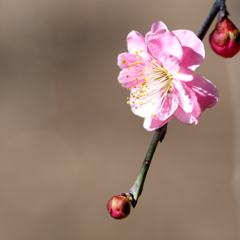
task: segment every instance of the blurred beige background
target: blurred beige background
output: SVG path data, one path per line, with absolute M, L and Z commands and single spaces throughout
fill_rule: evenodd
M 117 77 L 119 70 L 116 64 L 117 54 L 126 51 L 126 36 L 133 29 L 145 34 L 153 22 L 160 20 L 166 23 L 170 30 L 185 28 L 197 32 L 203 20 L 212 6 L 213 1 L 173 0 L 166 1 L 128 0 L 117 1 L 113 0 L 88 1 L 84 0 L 44 0 L 40 1 L 24 0 L 1 0 L 0 5 L 0 136 L 0 210 L 0 239 L 9 240 L 82 240 L 109 239 L 167 240 L 238 240 L 237 198 L 233 190 L 238 191 L 238 181 L 232 176 L 236 172 L 234 141 L 236 137 L 233 117 L 237 106 L 232 97 L 231 91 L 236 88 L 231 85 L 239 75 L 233 72 L 239 68 L 239 58 L 228 60 L 219 57 L 212 52 L 208 45 L 207 36 L 204 41 L 206 48 L 206 59 L 197 72 L 205 76 L 217 85 L 220 93 L 220 100 L 216 107 L 205 112 L 197 126 L 186 126 L 174 120 L 170 122 L 167 135 L 163 143 L 158 146 L 142 195 L 136 208 L 127 219 L 120 221 L 110 218 L 106 210 L 106 203 L 111 196 L 129 190 L 136 177 L 153 133 L 145 131 L 142 126 L 143 120 L 132 114 L 124 99 L 128 93 L 117 84 Z M 240 27 L 239 11 L 240 4 L 238 0 L 228 0 L 228 8 L 232 20 Z

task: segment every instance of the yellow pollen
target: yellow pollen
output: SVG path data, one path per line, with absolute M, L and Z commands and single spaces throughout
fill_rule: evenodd
M 180 70 L 177 70 L 176 73 L 180 73 Z
M 122 85 L 122 83 L 119 83 L 119 85 Z
M 154 114 L 151 114 L 151 116 L 156 116 L 155 112 Z
M 145 52 L 144 50 L 134 51 L 135 57 L 135 62 L 130 63 L 125 60 L 122 61 L 122 63 L 126 63 L 128 66 L 127 70 L 133 69 L 139 71 L 138 73 L 134 72 L 133 73 L 129 72 L 129 75 L 125 75 L 126 79 L 125 79 L 127 83 L 132 85 L 126 90 L 131 90 L 130 96 L 126 100 L 127 104 L 135 105 L 134 108 L 137 109 L 148 103 L 152 105 L 156 105 L 156 98 L 159 93 L 160 99 L 161 97 L 160 101 L 164 101 L 168 93 L 171 93 L 173 86 L 173 81 L 174 81 L 173 77 L 164 66 L 158 63 L 157 59 L 154 59 L 152 55 L 150 62 L 148 62 L 138 55 L 140 51 L 141 52 Z M 150 114 L 152 117 L 157 116 L 157 113 Z M 179 69 L 176 73 L 180 73 Z

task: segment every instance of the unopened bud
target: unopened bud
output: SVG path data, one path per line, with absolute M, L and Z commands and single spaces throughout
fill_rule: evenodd
M 122 195 L 115 196 L 110 199 L 107 204 L 107 209 L 111 216 L 116 219 L 122 219 L 127 217 L 130 213 L 131 209 L 131 205 L 130 198 L 129 196 L 125 194 L 120 194 Z
M 224 16 L 223 18 L 218 21 L 214 30 L 211 34 L 209 40 L 210 45 L 214 52 L 223 57 L 228 58 L 233 57 L 240 49 L 240 35 L 239 31 L 236 27 L 227 17 L 228 16 Z

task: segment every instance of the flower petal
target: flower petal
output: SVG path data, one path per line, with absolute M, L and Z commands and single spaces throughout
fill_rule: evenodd
M 179 100 L 179 104 L 183 110 L 187 113 L 192 112 L 194 107 L 197 102 L 197 99 L 195 93 L 185 84 L 180 81 L 176 80 L 174 82 L 175 92 L 176 96 L 177 95 Z
M 178 120 L 185 124 L 192 125 L 192 124 L 196 124 L 198 123 L 198 119 L 200 116 L 202 111 L 201 110 L 200 106 L 197 104 L 195 104 L 195 105 L 192 112 L 187 113 L 179 106 L 177 110 L 174 112 L 173 116 Z
M 177 109 L 178 105 L 178 99 L 176 95 L 174 94 L 167 94 L 164 99 L 160 100 L 160 104 L 158 110 L 157 115 L 159 119 L 159 120 L 164 121 L 170 117 L 174 112 Z
M 130 105 L 132 110 L 134 114 L 144 118 L 153 116 L 153 115 L 157 113 L 158 106 L 154 103 L 157 101 L 157 97 L 158 95 L 156 94 L 150 98 L 147 96 L 139 98 L 134 97 L 134 93 L 141 89 L 139 89 L 135 88 L 131 90 L 130 101 Z
M 167 52 L 163 50 L 159 56 L 159 60 L 168 71 L 173 77 L 183 81 L 190 81 L 193 79 L 192 72 L 192 71 L 188 69 L 184 66 L 182 65 L 180 60 L 175 57 Z
M 175 30 L 173 32 L 180 42 L 182 46 L 183 51 L 183 55 L 181 60 L 183 64 L 189 68 L 194 71 L 201 63 L 205 57 L 205 53 L 204 46 L 202 42 L 192 31 L 186 30 Z
M 163 126 L 172 119 L 172 116 L 167 119 L 164 121 L 161 120 L 156 116 L 153 117 L 145 118 L 144 123 L 143 125 L 146 130 L 149 131 L 153 131 Z
M 117 62 L 118 66 L 122 69 L 127 68 L 129 67 L 128 63 L 134 63 L 137 59 L 136 60 L 136 55 L 128 53 L 122 53 L 118 55 L 118 59 Z
M 206 108 L 208 108 L 212 107 L 216 104 L 218 100 L 218 91 L 215 85 L 201 75 L 194 74 L 193 77 L 194 77 L 192 81 L 190 82 L 186 82 L 186 83 L 195 93 L 197 97 L 198 101 L 199 104 L 203 112 Z
M 140 70 L 135 68 L 131 68 L 131 69 L 126 68 L 119 72 L 118 80 L 121 85 L 126 88 L 132 88 L 135 83 L 136 83 L 135 78 L 137 78 L 139 75 Z
M 166 30 L 168 33 L 168 28 L 167 27 L 163 22 L 159 21 L 154 23 L 153 23 L 151 27 L 151 32 L 154 33 L 158 31 L 159 30 Z
M 157 32 L 152 34 L 148 36 L 147 37 L 146 41 L 149 49 L 152 55 L 158 60 L 160 54 L 163 50 L 174 56 L 178 59 L 180 60 L 182 57 L 183 52 L 182 49 L 181 45 L 178 39 L 172 32 L 159 31 Z
M 128 51 L 133 54 L 135 54 L 135 52 L 138 52 L 138 54 L 142 57 L 147 60 L 150 60 L 150 58 L 148 54 L 146 53 L 148 52 L 144 37 L 138 32 L 136 31 L 132 31 L 128 34 L 127 39 L 127 43 Z M 143 52 L 139 52 L 139 49 L 140 50 L 144 51 Z

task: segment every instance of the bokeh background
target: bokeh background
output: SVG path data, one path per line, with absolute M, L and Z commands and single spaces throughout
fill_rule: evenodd
M 219 87 L 220 100 L 216 107 L 205 112 L 197 126 L 186 126 L 174 120 L 170 122 L 167 135 L 163 143 L 159 144 L 142 195 L 136 208 L 127 219 L 120 221 L 112 219 L 106 211 L 106 203 L 111 196 L 128 191 L 135 180 L 153 133 L 145 131 L 142 126 L 143 119 L 133 115 L 125 101 L 128 92 L 119 86 L 117 82 L 118 68 L 116 64 L 117 54 L 126 51 L 126 36 L 132 30 L 136 30 L 144 34 L 148 32 L 152 23 L 159 20 L 165 22 L 170 30 L 179 29 L 187 29 L 197 32 L 213 3 L 212 1 L 174 0 L 124 0 L 120 1 L 112 0 L 43 0 L 39 1 L 27 0 L 1 0 L 0 5 L 0 165 L 0 238 L 6 240 L 64 240 L 127 239 L 212 240 L 237 240 L 239 231 L 237 192 L 240 180 L 236 176 L 238 166 L 236 149 L 239 145 L 235 142 L 238 123 L 234 119 L 239 107 L 232 93 L 239 85 L 233 85 L 239 78 L 239 56 L 230 60 L 223 59 L 212 52 L 208 45 L 208 35 L 204 41 L 206 48 L 206 58 L 197 73 L 202 74 Z M 240 28 L 240 1 L 228 0 L 228 8 L 232 19 Z

